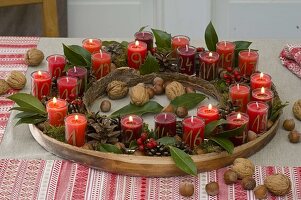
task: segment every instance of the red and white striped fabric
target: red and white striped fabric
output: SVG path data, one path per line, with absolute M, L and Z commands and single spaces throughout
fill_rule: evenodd
M 297 76 L 300 78 L 301 78 L 301 44 L 287 44 L 284 49 L 281 51 L 280 56 L 279 55 L 282 65 L 284 66 Z
M 108 173 L 86 167 L 80 164 L 74 163 L 68 161 L 50 160 L 21 160 L 5 159 L 0 161 L 0 199 L 45 199 L 49 200 L 54 199 L 87 199 L 91 200 L 102 199 L 106 200 L 115 199 L 125 200 L 136 199 L 143 200 L 148 199 L 152 200 L 159 199 L 188 199 L 192 200 L 196 199 L 219 200 L 233 199 L 240 200 L 256 200 L 252 191 L 244 191 L 239 183 L 229 186 L 224 184 L 223 177 L 226 168 L 221 169 L 209 172 L 201 173 L 196 177 L 189 176 L 165 178 L 156 178 L 134 177 Z M 268 199 L 278 200 L 283 199 L 291 200 L 292 199 L 301 199 L 301 167 L 263 167 L 257 166 L 254 178 L 256 179 L 257 185 L 262 184 L 266 176 L 276 173 L 283 173 L 290 177 L 292 183 L 292 187 L 290 193 L 283 197 L 276 197 L 269 194 Z M 195 187 L 195 192 L 193 196 L 189 198 L 182 197 L 179 193 L 179 183 L 185 180 L 193 183 Z M 218 181 L 220 188 L 220 194 L 217 196 L 208 196 L 204 189 L 205 185 L 211 181 Z
M 39 41 L 39 37 L 0 37 L 0 79 L 4 79 L 9 72 L 13 70 L 21 71 L 25 74 L 27 70 L 27 66 L 24 62 L 24 55 L 27 50 L 31 48 L 37 47 Z M 18 92 L 14 90 L 9 90 L 8 94 L 0 96 L 0 143 L 1 143 L 10 114 L 9 109 L 13 107 L 14 103 L 6 98 L 8 96 L 12 94 Z

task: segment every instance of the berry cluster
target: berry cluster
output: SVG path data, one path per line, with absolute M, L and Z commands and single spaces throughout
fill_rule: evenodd
M 239 69 L 233 69 L 232 67 L 228 67 L 227 66 L 226 71 L 223 72 L 223 76 L 220 78 L 223 78 L 228 85 L 238 82 L 240 82 L 242 77 L 240 73 Z
M 155 139 L 153 138 L 149 138 L 148 140 L 148 134 L 145 132 L 141 134 L 140 138 L 137 139 L 137 142 L 138 148 L 141 152 L 145 152 L 144 151 L 146 148 L 149 149 L 155 148 L 157 145 L 157 143 Z

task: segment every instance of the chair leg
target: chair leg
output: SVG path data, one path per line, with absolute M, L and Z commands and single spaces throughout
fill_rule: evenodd
M 43 0 L 43 24 L 44 36 L 49 37 L 59 37 L 58 19 L 57 10 L 57 4 L 56 0 Z

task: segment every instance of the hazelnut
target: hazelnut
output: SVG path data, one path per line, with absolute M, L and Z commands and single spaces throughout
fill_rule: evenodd
M 168 84 L 169 85 L 171 82 L 172 81 L 165 81 L 163 85 L 164 90 Z
M 19 89 L 17 90 L 23 89 L 26 84 L 26 76 L 21 72 L 17 71 L 13 70 L 15 71 L 11 71 L 6 78 L 6 83 L 7 81 L 8 85 L 14 89 Z
M 88 143 L 85 143 L 81 148 L 89 150 L 93 150 L 93 148 L 92 144 Z
M 256 139 L 257 138 L 257 134 L 253 131 L 249 130 L 248 133 L 248 141 L 252 141 Z
M 293 143 L 299 143 L 300 141 L 300 133 L 295 130 L 291 131 L 290 130 L 288 137 L 290 142 Z
M 0 81 L 0 95 L 6 94 L 10 88 L 10 87 L 6 81 L 2 79 Z
M 241 183 L 243 188 L 246 190 L 252 190 L 254 189 L 256 185 L 256 180 L 255 182 L 254 178 L 250 177 L 247 177 L 243 178 Z
M 194 153 L 198 155 L 205 154 L 206 153 L 204 149 L 199 146 L 196 146 L 193 151 Z
M 169 100 L 172 100 L 179 96 L 183 95 L 184 93 L 185 95 L 185 90 L 184 86 L 180 83 L 176 81 L 174 81 L 172 82 L 166 86 L 165 91 L 165 93 Z
M 294 130 L 295 126 L 295 124 L 294 119 L 288 119 L 284 120 L 283 124 L 283 128 L 288 131 L 290 131 Z
M 152 99 L 154 97 L 155 93 L 153 88 L 148 87 L 146 88 L 149 95 L 149 99 Z
M 144 156 L 144 152 L 137 150 L 133 153 L 133 155 L 138 156 Z
M 146 88 L 145 87 L 143 83 L 140 83 L 135 86 L 131 88 L 130 89 L 129 93 L 131 101 L 131 103 L 138 106 L 142 106 L 148 102 L 149 102 L 149 95 Z
M 205 189 L 208 195 L 212 195 L 213 196 L 218 194 L 219 192 L 219 186 L 217 182 L 208 182 L 210 183 L 206 184 Z
M 301 99 L 299 99 L 299 100 L 295 102 L 292 108 L 293 113 L 295 117 L 299 120 L 301 120 Z
M 268 191 L 272 193 L 277 196 L 282 196 L 288 194 L 291 188 L 291 182 L 289 178 L 286 175 L 282 174 L 275 174 L 273 175 L 267 176 L 265 180 L 264 181 L 264 185 L 267 187 Z
M 255 187 L 253 191 L 254 191 L 255 198 L 258 199 L 266 199 L 267 197 L 268 192 L 267 188 L 263 185 L 258 185 L 260 186 Z
M 159 85 L 163 86 L 164 82 L 164 80 L 160 77 L 155 77 L 153 81 L 153 85 Z
M 189 86 L 185 88 L 187 94 L 188 93 L 196 93 L 196 90 L 192 87 Z
M 164 89 L 162 85 L 156 84 L 153 86 L 154 93 L 157 95 L 160 95 L 164 93 Z
M 121 150 L 125 148 L 125 145 L 123 143 L 119 142 L 118 142 L 114 144 L 117 148 Z
M 274 122 L 273 121 L 269 119 L 267 123 L 267 128 L 269 129 L 273 126 Z
M 100 110 L 103 112 L 109 112 L 111 108 L 111 102 L 108 100 L 103 100 L 100 105 Z
M 25 63 L 28 65 L 33 66 L 37 66 L 43 61 L 44 57 L 44 55 L 42 51 L 35 48 L 31 48 L 33 49 L 30 49 L 26 52 L 25 57 Z
M 224 182 L 228 185 L 235 183 L 236 183 L 238 178 L 237 173 L 230 169 L 228 170 L 224 173 Z
M 106 89 L 107 92 L 110 99 L 117 100 L 115 99 L 120 99 L 126 96 L 129 90 L 127 84 L 125 82 L 121 81 L 113 81 L 109 83 Z
M 253 163 L 249 160 L 244 158 L 236 158 L 233 163 L 232 170 L 236 172 L 238 176 L 239 179 L 243 179 L 245 177 L 251 176 L 253 175 L 255 171 L 255 167 Z
M 175 109 L 173 105 L 171 104 L 167 105 L 167 106 L 163 108 L 161 112 L 169 112 L 174 113 L 175 111 Z
M 194 193 L 194 185 L 192 183 L 185 181 L 187 182 L 181 182 L 179 186 L 179 192 L 182 196 L 189 197 L 193 195 Z
M 181 106 L 177 108 L 175 114 L 176 112 L 176 114 L 179 118 L 183 118 L 187 116 L 188 115 L 188 111 L 187 108 Z

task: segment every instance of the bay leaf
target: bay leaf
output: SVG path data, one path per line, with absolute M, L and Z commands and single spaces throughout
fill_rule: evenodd
M 213 137 L 208 140 L 210 140 L 216 143 L 221 147 L 226 150 L 229 154 L 232 154 L 234 149 L 234 145 L 229 139 L 221 137 Z
M 218 36 L 213 25 L 211 21 L 210 22 L 207 26 L 205 30 L 205 39 L 206 45 L 209 51 L 216 51 L 216 45 L 218 42 Z
M 72 45 L 68 46 L 64 44 L 63 43 L 64 54 L 68 60 L 70 62 L 74 65 L 79 66 L 85 66 L 90 67 L 91 65 L 91 53 L 86 50 L 80 46 L 76 45 Z
M 145 31 L 143 30 L 149 26 L 147 25 L 146 26 L 142 26 L 138 31 L 139 32 Z
M 171 49 L 171 34 L 168 33 L 164 31 L 156 29 L 151 29 L 154 35 L 156 42 L 157 49 L 158 48 L 167 49 Z
M 173 106 L 178 107 L 183 106 L 181 107 L 186 107 L 187 109 L 191 109 L 195 107 L 206 98 L 206 95 L 198 93 L 187 93 L 177 97 L 170 102 Z
M 170 137 L 166 136 L 168 137 L 163 137 L 158 139 L 157 142 L 161 143 L 159 144 L 168 145 L 175 145 L 176 144 L 176 140 L 175 137 Z
M 241 126 L 235 129 L 224 131 L 218 134 L 219 137 L 228 138 L 237 136 L 241 134 L 242 134 L 246 127 L 246 125 L 242 125 L 244 126 Z
M 228 123 L 227 120 L 223 119 L 218 119 L 220 120 L 216 120 L 209 123 L 205 126 L 204 136 L 207 137 L 215 130 L 218 126 L 223 125 Z
M 146 59 L 144 63 L 140 66 L 139 70 L 141 75 L 150 74 L 150 73 L 159 72 L 159 70 L 160 66 L 158 61 L 149 51 Z
M 114 145 L 110 144 L 99 144 L 96 149 L 99 151 L 103 152 L 107 152 L 119 154 L 123 154 L 121 153 L 123 152 Z

